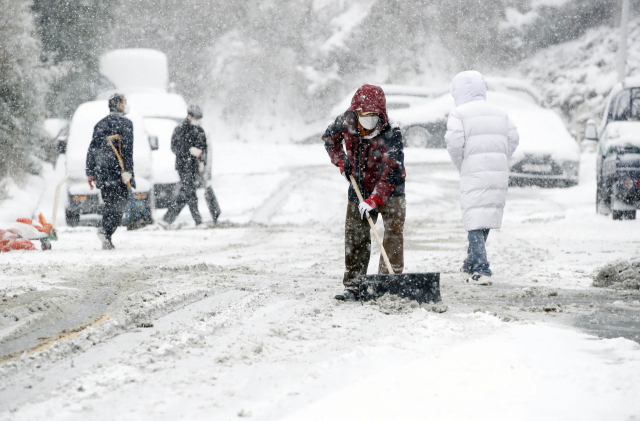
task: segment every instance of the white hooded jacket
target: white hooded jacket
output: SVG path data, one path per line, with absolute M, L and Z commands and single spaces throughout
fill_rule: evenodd
M 460 196 L 464 227 L 468 231 L 480 229 L 500 229 L 508 188 L 508 158 L 512 156 L 518 145 L 519 139 L 517 129 L 505 111 L 486 102 L 486 87 L 484 79 L 478 71 L 464 71 L 455 76 L 451 85 L 451 92 L 457 106 L 449 115 L 445 138 L 449 154 L 454 164 L 460 173 Z

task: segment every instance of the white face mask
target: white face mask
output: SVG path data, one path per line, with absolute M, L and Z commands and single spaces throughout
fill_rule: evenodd
M 129 113 L 130 111 L 130 109 L 129 104 L 125 104 L 124 107 L 123 112 L 125 115 Z
M 201 120 L 199 119 L 195 120 L 197 119 L 192 119 L 191 122 L 191 124 L 196 126 L 200 126 L 201 122 Z
M 359 121 L 362 127 L 366 130 L 370 130 L 376 127 L 377 123 L 378 123 L 379 117 L 377 116 L 359 116 Z

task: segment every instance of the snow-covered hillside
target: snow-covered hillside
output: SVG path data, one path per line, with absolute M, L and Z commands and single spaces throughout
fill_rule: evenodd
M 532 57 L 525 60 L 517 66 L 517 70 L 541 89 L 550 105 L 562 113 L 570 122 L 574 130 L 580 132 L 585 121 L 601 113 L 606 97 L 617 80 L 616 56 L 619 44 L 619 29 L 603 26 L 596 29 L 592 29 L 578 39 L 547 48 Z M 627 76 L 635 76 L 640 74 L 640 18 L 630 20 L 629 29 L 627 71 Z

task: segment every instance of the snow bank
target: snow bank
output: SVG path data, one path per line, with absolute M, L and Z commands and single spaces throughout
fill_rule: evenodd
M 14 222 L 19 218 L 33 218 L 34 214 L 45 188 L 45 182 L 43 178 L 35 175 L 29 175 L 23 183 L 17 183 L 11 179 L 6 179 L 4 182 L 7 189 L 7 199 L 0 201 L 0 228 L 6 227 L 10 223 Z M 2 182 L 0 182 L 0 187 L 2 187 Z M 48 168 L 51 165 L 47 164 Z
M 550 326 L 513 324 L 491 335 L 426 349 L 423 357 L 391 368 L 364 371 L 361 379 L 348 383 L 320 399 L 315 399 L 307 406 L 285 419 L 298 421 L 317 420 L 510 420 L 540 420 L 563 419 L 599 420 L 606 419 L 634 419 L 640 408 L 635 394 L 640 393 L 640 385 L 634 383 L 635 374 L 615 361 L 623 361 L 639 369 L 638 344 L 623 339 L 595 340 L 587 335 Z
M 593 286 L 596 287 L 610 287 L 616 289 L 640 289 L 640 259 L 634 259 L 630 261 L 619 260 L 606 265 L 597 270 L 594 277 Z

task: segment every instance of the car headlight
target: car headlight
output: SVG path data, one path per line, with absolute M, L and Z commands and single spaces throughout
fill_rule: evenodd
M 622 184 L 625 190 L 630 190 L 634 187 L 635 183 L 632 179 L 627 177 L 627 178 L 624 179 Z
M 564 161 L 562 165 L 564 173 L 568 176 L 571 177 L 576 177 L 578 176 L 579 168 L 579 162 L 575 161 Z

